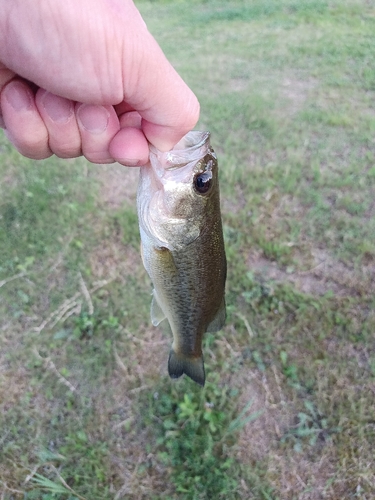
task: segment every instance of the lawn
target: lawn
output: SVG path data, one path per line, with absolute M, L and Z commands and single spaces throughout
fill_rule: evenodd
M 240 499 L 271 500 L 375 499 L 375 2 L 371 0 L 153 0 L 138 0 L 137 6 L 165 53 L 202 102 L 199 129 L 210 130 L 219 161 L 223 220 L 228 262 L 227 323 L 221 332 L 205 335 L 204 348 L 207 382 L 203 390 L 186 377 L 172 382 L 166 373 L 171 334 L 166 326 L 152 327 L 149 315 L 151 285 L 141 263 L 135 202 L 138 170 L 115 165 L 95 166 L 82 159 L 34 161 L 22 158 L 0 134 L 0 500 Z

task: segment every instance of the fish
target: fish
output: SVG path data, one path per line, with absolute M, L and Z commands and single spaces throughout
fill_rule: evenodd
M 168 360 L 168 373 L 173 380 L 185 374 L 203 387 L 205 383 L 205 373 L 202 349 L 202 337 L 207 332 L 217 332 L 223 327 L 226 318 L 225 287 L 227 268 L 221 216 L 217 157 L 210 144 L 210 132 L 190 131 L 171 151 L 162 152 L 150 145 L 150 163 L 141 167 L 137 197 L 137 206 L 141 243 L 141 253 L 144 266 L 153 284 L 151 311 L 151 323 L 157 327 L 166 317 L 174 337 Z

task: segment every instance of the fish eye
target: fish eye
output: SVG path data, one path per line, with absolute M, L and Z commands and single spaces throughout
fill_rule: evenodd
M 212 184 L 212 172 L 204 172 L 202 173 L 197 175 L 194 179 L 194 186 L 196 191 L 201 194 L 204 194 L 208 192 Z

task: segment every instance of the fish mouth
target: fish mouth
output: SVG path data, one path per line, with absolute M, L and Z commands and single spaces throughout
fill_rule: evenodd
M 198 161 L 206 155 L 209 150 L 210 146 L 209 140 L 210 136 L 210 132 L 190 131 L 176 144 L 172 150 L 163 153 L 153 146 L 150 146 L 150 155 L 154 155 L 156 156 L 160 166 L 164 171 L 169 170 L 175 170 L 184 166 Z

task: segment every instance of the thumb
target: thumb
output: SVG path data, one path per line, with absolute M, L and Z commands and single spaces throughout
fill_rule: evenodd
M 170 150 L 183 136 L 195 126 L 199 118 L 199 102 L 195 95 L 172 66 L 153 37 L 147 30 L 144 23 L 145 35 L 136 37 L 138 43 L 134 49 L 133 67 L 136 78 L 131 79 L 133 83 L 129 88 L 125 88 L 125 101 L 142 116 L 142 131 L 149 142 L 162 151 Z M 129 71 L 127 62 L 129 54 L 124 52 L 124 71 Z M 129 73 L 122 76 L 125 84 L 129 79 Z

